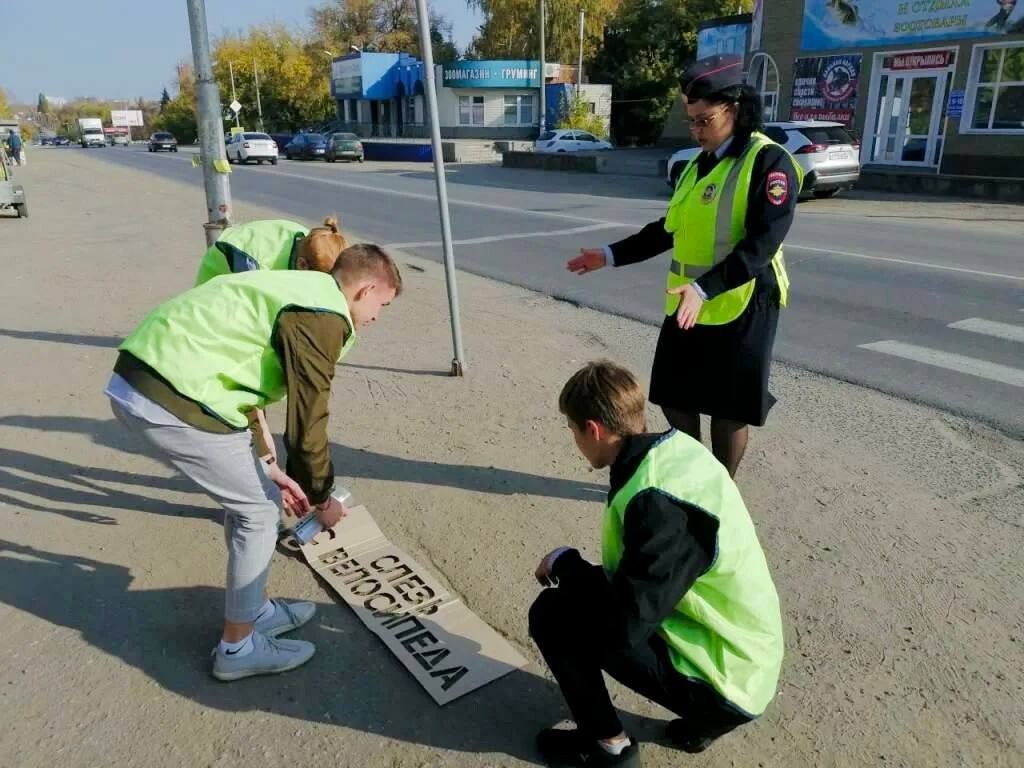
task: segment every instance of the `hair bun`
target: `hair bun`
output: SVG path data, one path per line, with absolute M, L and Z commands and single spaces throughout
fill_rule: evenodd
M 323 226 L 329 229 L 333 233 L 337 234 L 339 231 L 339 222 L 337 216 L 329 216 L 324 218 L 323 222 Z

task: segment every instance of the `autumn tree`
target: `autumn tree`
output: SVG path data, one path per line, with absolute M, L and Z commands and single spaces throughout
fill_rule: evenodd
M 168 101 L 159 117 L 154 123 L 154 129 L 172 133 L 181 143 L 194 143 L 197 138 L 196 106 L 194 72 L 191 66 L 182 62 L 178 65 L 177 76 L 177 94 Z
M 171 100 L 170 95 L 166 87 L 164 87 L 161 96 L 159 104 L 159 110 L 162 115 L 167 105 Z
M 365 51 L 398 53 L 403 52 L 422 58 L 419 45 L 416 6 L 414 0 L 332 0 L 313 9 L 310 14 L 313 38 L 322 49 L 342 55 L 348 54 L 353 47 Z M 452 38 L 452 25 L 443 15 L 431 11 L 429 22 L 431 40 L 436 63 L 445 63 L 458 58 L 458 51 Z
M 0 89 L 0 117 L 10 116 L 11 110 L 6 93 L 1 87 Z
M 497 59 L 536 59 L 539 55 L 539 13 L 537 0 L 466 0 L 469 7 L 479 10 L 484 20 L 468 51 L 473 57 Z M 549 0 L 546 4 L 546 57 L 548 61 L 570 64 L 577 61 L 579 54 L 579 14 L 582 9 L 585 13 L 583 55 L 585 63 L 591 61 L 601 47 L 604 28 L 623 4 L 623 0 Z

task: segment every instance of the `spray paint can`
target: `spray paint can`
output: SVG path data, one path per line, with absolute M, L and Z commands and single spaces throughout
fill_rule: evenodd
M 310 543 L 315 537 L 319 533 L 323 530 L 323 526 L 317 517 L 315 512 L 311 512 L 299 523 L 295 527 L 292 532 L 296 540 L 302 545 Z M 350 490 L 336 485 L 333 497 L 342 504 L 347 506 L 352 498 Z

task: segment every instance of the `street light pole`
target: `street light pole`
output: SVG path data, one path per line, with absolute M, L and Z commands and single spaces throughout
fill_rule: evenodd
M 465 368 L 465 358 L 463 349 L 451 230 L 443 155 L 438 115 L 433 54 L 426 0 L 416 0 L 420 48 L 425 72 L 425 91 L 431 135 L 431 142 L 442 235 L 445 274 L 448 294 L 454 356 L 451 369 L 451 376 L 463 376 Z
M 257 106 L 258 112 L 259 128 L 261 132 L 264 131 L 264 126 L 262 114 L 260 91 L 257 65 L 255 57 L 253 57 L 253 70 L 255 83 Z
M 545 0 L 539 0 L 539 16 L 540 36 L 539 45 L 540 67 L 540 101 L 539 132 L 541 136 L 546 130 L 546 86 L 545 75 L 546 63 L 545 58 L 546 54 L 545 49 L 545 10 Z
M 577 99 L 581 97 L 581 92 L 583 65 L 583 50 L 584 38 L 585 10 L 581 6 L 580 13 L 580 19 L 579 52 L 577 76 Z
M 204 0 L 186 0 L 188 12 L 196 82 L 197 110 L 197 124 L 200 143 L 200 160 L 202 165 L 208 212 L 208 221 L 204 224 L 207 246 L 212 245 L 225 227 L 230 226 L 232 213 L 230 187 L 226 171 L 219 171 L 219 167 L 227 170 L 220 99 L 213 73 Z
M 229 61 L 229 70 L 232 94 L 232 99 L 233 103 L 237 101 L 236 93 L 235 88 L 235 82 L 233 72 L 233 67 L 232 62 Z M 236 127 L 240 127 L 239 112 L 235 112 Z

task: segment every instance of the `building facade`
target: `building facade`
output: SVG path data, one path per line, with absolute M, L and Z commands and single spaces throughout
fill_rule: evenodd
M 761 92 L 768 119 L 828 119 L 846 123 L 861 139 L 863 165 L 963 176 L 1024 177 L 1024 2 L 1019 9 L 1015 0 L 796 0 L 767 0 L 755 21 L 758 39 L 753 39 L 748 78 Z
M 536 138 L 540 119 L 540 88 L 542 83 L 539 62 L 528 60 L 464 60 L 435 66 L 434 77 L 442 139 L 526 140 Z M 365 137 L 424 138 L 428 135 L 424 86 L 425 68 L 422 62 L 408 54 L 364 53 L 335 58 L 332 62 L 331 92 L 335 99 L 340 130 L 349 130 Z M 545 68 L 546 97 L 557 93 L 558 84 L 576 77 L 576 67 L 548 63 Z M 584 84 L 584 100 L 593 100 L 595 113 L 610 112 L 610 87 Z

